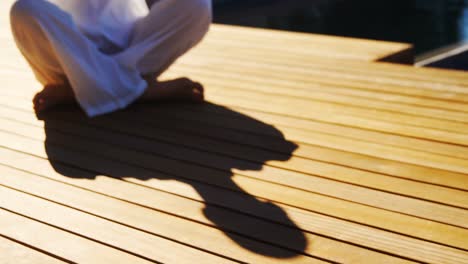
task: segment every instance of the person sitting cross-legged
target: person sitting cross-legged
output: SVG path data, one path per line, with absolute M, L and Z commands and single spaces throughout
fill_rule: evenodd
M 11 8 L 11 25 L 16 44 L 32 68 L 37 78 L 44 86 L 43 90 L 35 95 L 33 100 L 35 111 L 40 112 L 61 103 L 77 102 L 89 117 L 108 113 L 124 108 L 137 101 L 184 100 L 199 102 L 204 100 L 203 88 L 201 84 L 185 78 L 162 82 L 157 79 L 175 60 L 202 40 L 209 28 L 212 18 L 211 0 L 156 0 L 149 8 L 145 0 L 17 0 Z

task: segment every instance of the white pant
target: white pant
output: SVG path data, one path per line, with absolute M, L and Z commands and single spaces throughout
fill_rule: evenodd
M 176 59 L 200 41 L 206 33 L 211 22 L 211 0 L 158 0 L 151 8 L 148 15 L 135 23 L 128 45 L 120 50 L 104 49 L 84 34 L 75 24 L 70 15 L 46 0 L 18 0 L 11 9 L 11 22 L 13 34 L 19 48 L 31 66 L 38 80 L 43 84 L 56 84 L 69 82 L 80 105 L 89 117 L 111 112 L 119 109 L 124 108 L 141 96 L 147 87 L 147 83 L 143 80 L 142 75 L 150 73 L 160 74 L 170 66 Z

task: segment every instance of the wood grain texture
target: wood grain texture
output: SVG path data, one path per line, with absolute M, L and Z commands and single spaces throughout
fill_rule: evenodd
M 369 213 L 373 208 L 338 200 L 299 191 L 294 192 L 282 186 L 272 185 L 265 182 L 253 181 L 238 174 L 234 179 L 239 186 L 253 194 L 273 200 L 327 214 L 332 214 L 344 218 L 361 222 L 396 231 L 410 234 L 414 236 L 420 236 L 429 238 L 426 229 L 428 225 L 434 226 L 430 229 L 437 230 L 430 234 L 432 238 L 438 237 L 436 241 L 446 241 L 450 244 L 464 245 L 464 236 L 458 236 L 464 233 L 463 229 L 454 229 L 447 226 L 438 224 L 380 210 L 371 214 L 378 218 L 368 218 Z M 49 150 L 59 151 L 60 155 L 53 155 L 66 163 L 73 162 L 75 166 L 84 166 L 89 169 L 98 171 L 119 177 L 123 173 L 131 178 L 141 178 L 151 173 L 144 170 L 139 170 L 135 167 L 117 163 L 108 158 L 91 157 L 87 159 L 62 148 L 57 148 L 49 145 Z M 176 173 L 182 177 L 187 177 L 197 181 L 196 175 L 204 175 L 203 181 L 223 187 L 230 187 L 224 182 L 208 176 L 216 173 L 211 170 L 203 169 L 192 166 L 189 168 L 176 161 L 162 158 L 163 162 L 159 162 L 157 157 L 151 156 L 150 162 L 134 164 L 146 167 L 172 174 Z M 2 137 L 5 142 L 11 142 L 8 147 L 40 156 L 46 157 L 44 150 L 40 150 L 39 139 L 36 144 L 31 140 L 5 135 L 9 138 Z M 104 153 L 114 153 L 116 159 L 120 155 L 129 156 L 117 148 L 110 150 L 102 144 L 99 148 L 106 149 Z M 179 164 L 177 171 L 163 169 L 163 164 Z M 74 138 L 72 141 L 81 146 L 86 146 L 85 141 Z M 143 162 L 149 159 L 140 155 L 135 159 Z M 171 175 L 162 175 L 155 178 L 175 178 Z M 384 222 L 377 220 L 381 217 L 387 219 L 393 219 L 389 222 Z M 336 188 L 338 186 L 331 186 L 322 190 L 325 191 Z M 139 154 L 133 152 L 129 152 L 134 157 Z M 104 166 L 95 163 L 105 163 L 110 164 Z M 349 211 L 342 208 L 345 203 Z M 182 178 L 176 178 L 180 181 L 186 181 Z M 223 174 L 217 173 L 219 179 Z M 359 217 L 364 215 L 368 217 Z M 455 236 L 459 238 L 454 240 Z
M 202 250 L 249 262 L 279 263 L 283 262 L 281 256 L 291 256 L 286 258 L 291 263 L 318 263 L 322 262 L 312 258 L 289 253 L 284 249 L 274 247 L 270 245 L 233 234 L 229 237 L 256 251 L 273 254 L 278 257 L 268 257 L 258 253 L 250 252 L 230 241 L 228 237 L 221 235 L 223 231 L 208 226 L 163 212 L 120 200 L 107 197 L 101 194 L 92 192 L 44 179 L 38 178 L 18 171 L 8 179 L 2 180 L 6 185 L 22 190 L 28 189 L 28 185 L 35 188 L 29 188 L 31 194 L 41 197 L 46 197 L 50 200 L 75 209 L 89 213 L 96 216 L 112 220 L 119 223 L 187 245 L 192 245 Z M 175 254 L 174 258 L 181 257 L 187 261 L 191 260 L 189 256 L 177 255 L 176 248 L 168 247 L 166 253 Z M 174 206 L 180 206 L 174 210 L 185 210 L 198 211 L 199 208 L 194 207 L 180 208 L 184 205 L 172 201 Z M 15 184 L 14 177 L 24 178 L 21 182 Z M 52 194 L 48 194 L 52 186 L 56 191 Z M 97 230 L 91 231 L 95 236 L 100 235 Z M 157 197 L 152 201 L 158 201 Z M 149 243 L 147 247 L 153 247 Z
M 27 189 L 23 192 L 3 187 L 0 186 L 0 197 L 5 204 L 5 208 L 9 210 L 63 229 L 117 248 L 123 249 L 131 253 L 155 262 L 161 262 L 165 263 L 176 262 L 189 262 L 194 259 L 202 259 L 207 263 L 233 263 L 227 260 L 181 244 L 110 221 L 77 210 L 73 208 L 68 207 L 27 194 Z M 15 171 L 7 168 L 3 168 L 1 173 L 7 177 L 20 177 L 27 181 L 27 175 L 19 171 Z M 32 174 L 29 178 L 31 184 L 37 184 L 41 179 L 34 180 Z M 2 185 L 9 181 L 2 182 Z
M 108 262 L 214 263 L 235 262 L 262 263 L 466 263 L 468 259 L 468 80 L 466 72 L 418 68 L 381 61 L 408 62 L 412 60 L 412 46 L 404 44 L 219 25 L 214 25 L 202 43 L 182 58 L 160 78 L 168 79 L 186 75 L 204 83 L 208 103 L 201 105 L 175 104 L 134 105 L 127 110 L 92 119 L 87 119 L 76 106 L 60 107 L 37 117 L 32 110 L 31 98 L 41 87 L 15 45 L 10 32 L 8 10 L 14 0 L 0 1 L 0 85 L 0 249 L 1 263 Z
M 111 262 L 122 263 L 126 262 L 137 263 L 153 263 L 121 251 L 92 241 L 87 239 L 61 230 L 46 224 L 41 223 L 29 218 L 1 209 L 0 210 L 0 223 L 2 227 L 0 233 L 3 235 L 33 246 L 54 255 L 72 262 L 79 263 L 107 263 Z
M 61 263 L 67 263 L 35 249 L 29 247 L 16 241 L 0 236 L 0 252 L 3 252 L 0 255 L 0 263 L 9 264 L 27 264 L 32 263 L 45 264 L 52 263 L 50 264 Z
M 202 210 L 200 207 L 204 203 L 198 203 L 162 192 L 143 188 L 132 184 L 108 178 L 97 179 L 97 184 L 91 184 L 81 181 L 71 180 L 59 175 L 54 175 L 50 173 L 51 179 L 55 179 L 61 182 L 65 182 L 82 188 L 112 196 L 135 203 L 187 217 L 197 221 L 206 222 L 201 214 Z M 399 262 L 399 260 L 385 255 L 320 236 L 309 234 L 305 234 L 312 245 L 308 250 L 312 255 L 325 257 L 331 260 L 338 261 L 344 261 L 349 260 L 349 254 L 357 254 L 351 259 L 358 262 L 367 259 L 381 260 L 385 262 Z M 287 231 L 284 231 L 285 227 L 278 225 L 271 229 L 283 234 L 283 241 L 270 241 L 274 243 L 284 243 L 285 245 L 289 242 L 289 247 L 294 246 L 291 241 L 287 241 Z M 166 252 L 177 259 L 177 256 L 182 257 L 188 261 L 194 259 L 187 255 L 176 254 L 175 249 L 167 248 Z M 231 213 L 230 217 L 235 221 L 247 223 L 243 218 Z M 14 175 L 24 175 L 18 171 L 2 169 Z M 257 228 L 263 228 L 269 224 L 256 221 Z M 6 180 L 8 184 L 21 189 L 20 185 L 14 183 L 10 180 Z M 30 176 L 31 181 L 46 181 L 48 180 Z M 43 161 L 36 159 L 33 163 L 42 168 L 47 168 L 40 165 Z M 308 221 L 302 216 L 304 223 Z M 201 239 L 201 237 L 193 237 L 193 239 Z M 223 194 L 222 189 L 218 193 Z M 187 196 L 187 194 L 181 193 L 181 195 Z M 296 213 L 299 219 L 302 217 Z M 179 187 L 175 189 L 184 189 Z M 318 226 L 315 230 L 319 230 Z M 228 193 L 223 195 L 229 195 Z
M 421 202 L 416 200 L 402 199 L 401 197 L 380 193 L 381 199 L 369 201 L 368 197 L 372 196 L 376 197 L 376 193 L 370 190 L 354 187 L 356 193 L 351 192 L 350 186 L 313 177 L 311 174 L 317 174 L 317 170 L 323 170 L 322 175 L 327 175 L 334 170 L 336 175 L 340 170 L 339 166 L 331 166 L 327 168 L 326 164 L 322 164 L 299 158 L 291 158 L 283 168 L 288 170 L 279 170 L 274 167 L 265 166 L 260 173 L 268 175 L 270 181 L 310 191 L 322 193 L 336 197 L 392 210 L 420 216 L 429 219 L 435 219 L 434 211 L 440 212 L 441 216 L 440 221 L 447 221 L 445 217 L 451 216 L 451 219 L 464 219 L 466 215 L 464 210 L 444 208 L 434 204 Z M 185 149 L 162 142 L 158 143 L 141 140 L 130 140 L 127 136 L 115 134 L 105 133 L 105 128 L 114 126 L 109 122 L 101 125 L 102 129 L 85 129 L 73 125 L 73 123 L 60 122 L 53 127 L 53 131 L 48 132 L 49 137 L 64 138 L 61 142 L 73 141 L 80 142 L 79 148 L 85 151 L 91 147 L 90 143 L 74 137 L 68 140 L 64 136 L 60 136 L 59 133 L 81 135 L 94 138 L 99 141 L 108 142 L 119 145 L 125 148 L 130 148 L 174 159 L 184 160 L 204 166 L 223 169 L 223 164 L 239 164 L 236 166 L 253 167 L 262 165 L 246 161 L 234 161 L 230 158 L 217 156 L 194 150 L 190 152 Z M 465 192 L 440 188 L 430 188 L 431 185 L 424 185 L 417 183 L 407 183 L 394 178 L 394 186 L 389 185 L 388 189 L 393 192 L 397 192 L 401 185 L 409 184 L 422 192 L 432 191 L 433 196 L 444 195 L 437 200 L 442 203 L 450 197 L 461 206 L 466 206 L 468 198 Z M 16 127 L 15 130 L 23 135 L 41 140 L 46 138 L 36 136 L 43 132 L 40 128 L 24 126 L 19 128 L 23 125 L 7 120 L 2 121 L 10 127 Z M 234 170 L 233 172 L 262 179 L 263 177 L 257 173 Z M 418 212 L 397 207 L 397 200 L 411 208 L 418 208 Z M 108 153 L 119 153 L 114 158 L 125 157 L 125 153 L 118 149 L 114 149 Z M 229 145 L 222 142 L 216 142 L 217 146 L 221 143 L 228 154 L 233 152 Z M 172 133 L 173 143 L 182 142 L 181 137 Z M 309 174 L 309 177 L 304 177 L 290 170 L 300 171 Z M 343 175 L 349 174 L 353 171 L 342 167 Z M 149 131 L 145 128 L 139 128 L 133 123 L 134 130 Z M 146 134 L 137 134 L 146 138 L 155 134 L 154 133 Z M 137 160 L 149 160 L 149 157 L 142 157 Z M 358 184 L 361 180 L 357 179 L 351 183 Z M 267 162 L 273 165 L 281 162 Z M 289 180 L 281 179 L 287 175 Z M 141 163 L 144 167 L 152 166 Z M 102 150 L 109 146 L 101 146 Z M 87 121 L 83 120 L 76 123 L 82 123 Z M 375 175 L 368 178 L 374 178 L 379 176 Z M 334 179 L 341 180 L 338 176 Z M 126 133 L 132 133 L 128 129 Z M 122 144 L 117 142 L 129 142 Z M 427 209 L 427 213 L 421 213 Z M 463 225 L 463 221 L 457 223 Z M 191 140 L 197 143 L 198 140 Z M 250 152 L 250 148 L 245 149 Z M 385 183 L 390 184 L 390 180 Z M 75 131 L 81 131 L 79 134 Z M 301 182 L 300 186 L 297 182 Z

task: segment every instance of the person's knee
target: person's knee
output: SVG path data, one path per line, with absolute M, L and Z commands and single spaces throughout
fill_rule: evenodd
M 10 22 L 13 33 L 19 29 L 24 32 L 25 31 L 33 31 L 38 29 L 37 26 L 39 22 L 44 21 L 48 19 L 53 15 L 57 16 L 58 12 L 57 7 L 48 1 L 44 0 L 16 0 L 12 6 L 10 10 Z
M 41 0 L 17 0 L 13 5 L 10 10 L 10 16 L 13 22 L 16 19 L 23 19 L 33 17 L 38 14 L 39 10 L 37 10 L 38 3 L 40 5 Z
M 212 12 L 212 5 L 211 0 L 194 0 L 190 1 L 195 5 L 196 14 L 197 13 L 203 16 L 207 16 L 207 17 L 211 18 Z
M 182 0 L 186 1 L 188 6 L 187 9 L 190 14 L 188 19 L 191 23 L 193 31 L 196 31 L 200 36 L 200 40 L 204 36 L 209 29 L 209 27 L 212 22 L 212 7 L 211 0 Z
M 37 22 L 47 17 L 50 13 L 52 4 L 47 1 L 43 0 L 16 0 L 10 10 L 10 21 L 11 27 L 14 32 L 18 29 L 22 31 L 34 30 L 38 29 L 34 26 L 38 23 Z
M 198 18 L 208 25 L 211 23 L 212 19 L 212 7 L 211 0 L 191 0 L 193 5 L 194 5 L 193 10 L 193 11 Z
M 202 23 L 207 24 L 211 23 L 212 17 L 212 7 L 211 0 L 179 0 L 175 2 L 177 7 L 179 8 L 179 12 L 182 12 L 182 14 L 185 14 L 188 19 L 198 25 L 197 21 Z

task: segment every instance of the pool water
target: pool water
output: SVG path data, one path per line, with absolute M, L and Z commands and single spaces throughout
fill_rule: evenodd
M 416 55 L 435 49 L 456 43 L 468 41 L 468 0 L 325 0 L 214 0 L 215 22 L 230 24 L 315 33 L 411 43 L 415 45 Z

